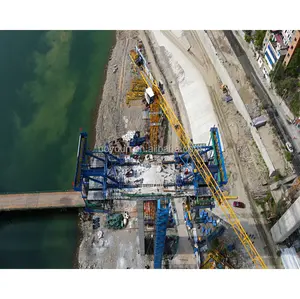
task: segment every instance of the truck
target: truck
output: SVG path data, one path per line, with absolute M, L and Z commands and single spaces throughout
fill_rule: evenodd
M 252 124 L 257 130 L 260 127 L 264 126 L 267 122 L 267 118 L 266 117 L 262 115 L 262 116 L 257 117 L 253 119 L 252 120 Z
M 145 98 L 147 102 L 149 105 L 153 103 L 154 101 L 155 96 L 153 91 L 151 87 L 148 87 L 145 91 Z

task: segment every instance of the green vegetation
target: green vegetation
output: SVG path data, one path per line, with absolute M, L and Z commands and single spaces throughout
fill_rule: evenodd
M 249 43 L 253 40 L 252 35 L 252 30 L 244 30 L 245 36 L 244 38 L 247 43 Z
M 281 174 L 280 174 L 278 171 L 274 177 L 275 182 L 277 182 L 283 178 Z
M 298 91 L 294 96 L 290 103 L 290 108 L 292 112 L 295 116 L 300 116 L 300 94 Z
M 252 41 L 252 37 L 250 35 L 246 34 L 245 35 L 245 40 L 248 44 L 249 43 Z
M 300 85 L 299 81 L 300 65 L 300 49 L 296 49 L 294 54 L 290 62 L 286 68 L 284 67 L 282 59 L 277 63 L 275 69 L 270 74 L 271 79 L 274 83 L 276 91 L 285 101 L 295 116 L 300 116 L 300 93 L 299 89 Z
M 292 155 L 289 151 L 285 151 L 285 157 L 288 162 L 292 161 Z
M 259 50 L 261 50 L 262 49 L 263 41 L 267 31 L 265 30 L 256 30 L 254 36 L 253 34 L 254 43 L 255 47 Z

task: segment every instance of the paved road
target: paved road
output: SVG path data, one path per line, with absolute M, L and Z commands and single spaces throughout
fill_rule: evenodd
M 288 141 L 292 143 L 294 147 L 295 151 L 292 162 L 297 174 L 300 175 L 300 134 L 298 130 L 295 126 L 288 124 L 285 116 L 286 114 L 278 98 L 274 96 L 266 86 L 266 82 L 263 82 L 262 75 L 260 70 L 253 56 L 250 51 L 246 49 L 247 53 L 245 51 L 243 46 L 242 40 L 238 39 L 236 35 L 231 31 L 223 31 L 228 40 L 233 50 L 238 58 L 254 89 L 261 101 L 269 116 L 271 121 L 282 141 L 284 143 Z M 296 139 L 292 138 L 296 137 Z

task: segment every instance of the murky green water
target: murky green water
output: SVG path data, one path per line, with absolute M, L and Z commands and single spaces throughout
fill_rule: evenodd
M 111 31 L 77 31 L 73 32 L 51 31 L 0 31 L 0 99 L 1 103 L 0 114 L 1 147 L 0 163 L 1 167 L 0 178 L 0 192 L 17 192 L 71 190 L 75 166 L 79 127 L 91 132 L 92 124 L 92 115 L 96 106 L 97 98 L 105 79 L 105 69 L 111 48 L 115 40 L 115 33 Z M 76 211 L 61 212 L 57 211 L 26 212 L 0 214 L 0 268 L 72 268 L 78 235 Z

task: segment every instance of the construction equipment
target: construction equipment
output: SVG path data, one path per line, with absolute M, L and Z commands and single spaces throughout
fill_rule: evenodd
M 150 144 L 153 150 L 155 151 L 157 147 L 158 143 L 159 130 L 160 122 L 160 108 L 159 104 L 157 100 L 154 100 L 150 106 L 150 114 L 149 112 L 150 118 Z
M 140 146 L 146 141 L 146 137 L 144 136 L 145 137 L 140 137 L 140 132 L 138 131 L 136 131 L 133 138 L 129 141 L 129 145 L 132 147 L 136 146 Z
M 160 90 L 163 95 L 165 93 L 164 88 L 162 81 L 159 81 L 158 84 Z
M 105 223 L 105 227 L 109 228 L 110 229 L 122 229 L 124 226 L 124 216 L 121 214 L 114 214 L 112 215 L 108 215 Z
M 154 248 L 154 269 L 158 269 L 162 268 L 162 262 L 164 250 L 166 234 L 168 221 L 169 219 L 169 210 L 167 205 L 167 207 L 163 207 L 161 200 L 158 200 L 157 203 L 156 224 L 156 234 Z
M 229 93 L 229 90 L 227 85 L 222 84 L 221 87 L 222 90 L 224 95 L 224 101 L 228 102 L 227 103 L 233 100 Z
M 219 252 L 215 250 L 209 253 L 206 259 L 201 267 L 203 269 L 232 269 L 233 267 L 227 262 L 225 257 Z
M 209 170 L 197 149 L 195 149 L 194 145 L 190 138 L 185 131 L 182 125 L 179 121 L 173 110 L 170 106 L 168 102 L 164 97 L 159 88 L 151 73 L 147 67 L 146 63 L 143 63 L 144 59 L 137 46 L 135 49 L 130 51 L 130 58 L 147 86 L 151 87 L 155 95 L 155 98 L 158 102 L 162 111 L 169 121 L 176 133 L 184 148 L 188 151 L 190 156 L 194 163 L 196 168 L 204 180 L 211 193 L 212 196 L 221 208 L 229 223 L 235 232 L 256 267 L 267 268 L 263 260 L 257 251 L 248 235 L 247 235 L 235 213 L 223 193 L 220 187 Z
M 224 94 L 228 94 L 229 93 L 228 86 L 224 84 L 223 85 L 222 83 L 221 88 Z
M 131 101 L 143 100 L 144 98 L 145 90 L 147 86 L 146 85 L 143 80 L 139 79 L 134 79 L 131 83 L 130 90 L 127 92 L 126 97 L 126 104 L 129 105 Z
M 133 67 L 137 66 L 141 66 L 148 75 L 147 76 L 150 82 L 145 81 L 146 77 L 142 78 L 147 86 L 148 87 L 145 92 L 145 98 L 147 102 L 150 107 L 150 144 L 154 152 L 157 148 L 159 136 L 160 116 L 160 105 L 156 96 L 151 86 L 152 86 L 151 82 L 154 80 L 151 73 L 148 69 L 146 60 L 141 52 L 141 47 L 136 47 L 136 51 L 130 51 L 130 56 L 134 63 Z M 160 91 L 163 90 L 163 85 L 161 81 L 160 86 Z

